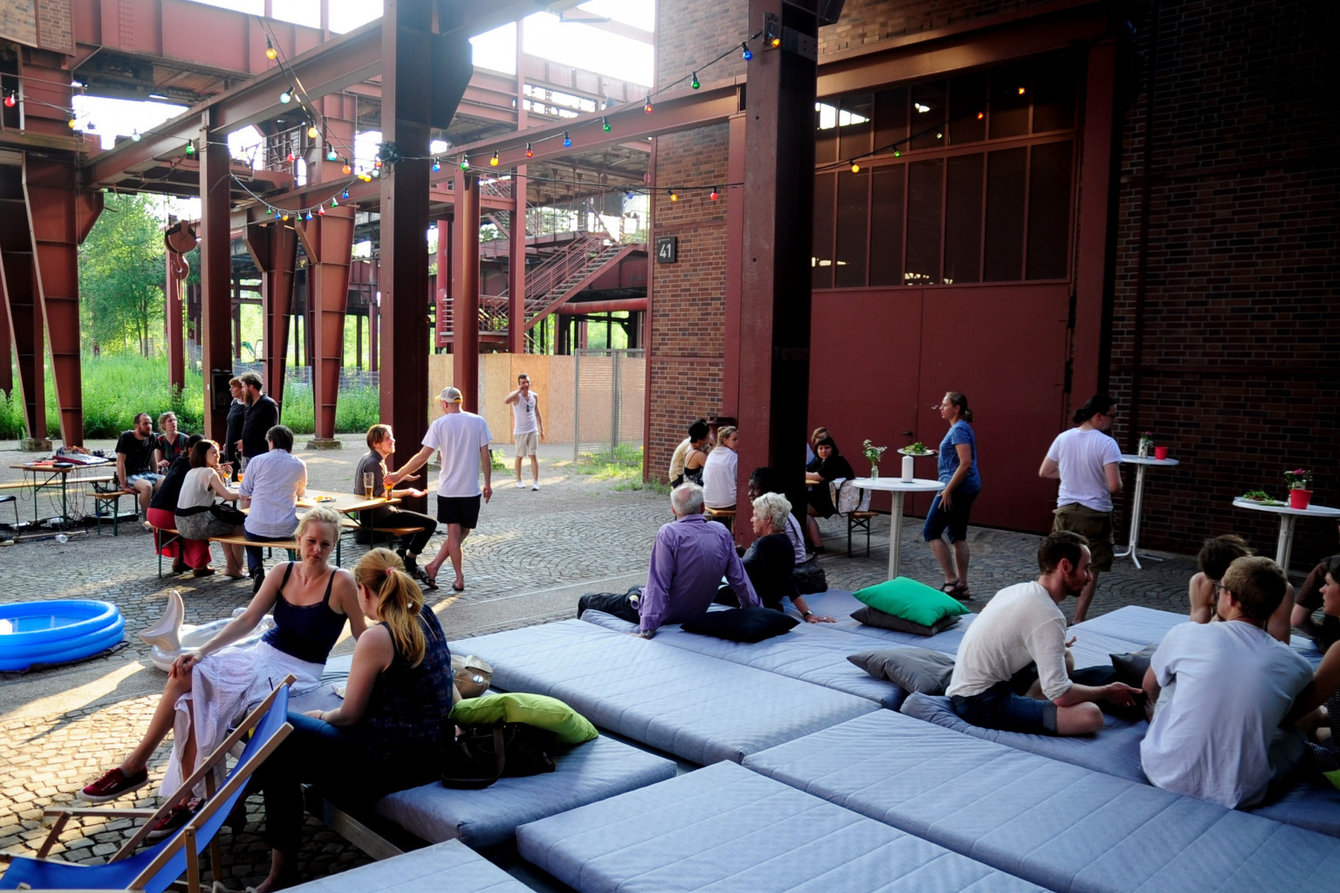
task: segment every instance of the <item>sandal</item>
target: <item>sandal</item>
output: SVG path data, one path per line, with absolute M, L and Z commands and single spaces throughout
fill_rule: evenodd
M 971 599 L 971 595 L 968 585 L 958 580 L 942 584 L 940 591 L 957 600 L 963 601 Z

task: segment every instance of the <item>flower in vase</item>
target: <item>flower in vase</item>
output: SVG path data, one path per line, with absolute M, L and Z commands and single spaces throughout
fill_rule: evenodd
M 1312 470 L 1301 468 L 1290 470 L 1285 470 L 1284 476 L 1289 489 L 1294 490 L 1306 490 L 1310 488 Z
M 888 448 L 887 446 L 874 446 L 869 439 L 864 439 L 862 448 L 864 455 L 873 466 L 878 466 L 883 454 Z

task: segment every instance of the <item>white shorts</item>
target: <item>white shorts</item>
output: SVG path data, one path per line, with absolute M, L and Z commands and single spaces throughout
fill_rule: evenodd
M 538 432 L 529 432 L 527 433 L 518 433 L 514 434 L 515 449 L 515 457 L 520 458 L 536 455 L 538 443 Z

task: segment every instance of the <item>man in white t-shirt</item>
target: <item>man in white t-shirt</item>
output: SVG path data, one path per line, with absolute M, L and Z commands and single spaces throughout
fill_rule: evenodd
M 523 489 L 522 470 L 523 458 L 529 456 L 532 474 L 531 491 L 539 491 L 537 447 L 539 440 L 544 438 L 542 418 L 538 404 L 538 395 L 531 391 L 529 376 L 523 372 L 517 377 L 518 387 L 505 397 L 504 403 L 512 408 L 514 420 L 515 466 L 516 488 Z
M 1115 440 L 1106 433 L 1116 415 L 1116 402 L 1106 395 L 1094 395 L 1074 416 L 1075 427 L 1056 436 L 1039 470 L 1039 477 L 1059 480 L 1057 507 L 1054 512 L 1053 531 L 1068 530 L 1080 533 L 1088 540 L 1092 554 L 1091 580 L 1077 599 L 1073 622 L 1078 623 L 1085 619 L 1096 590 L 1099 572 L 1110 570 L 1114 560 L 1112 517 L 1112 495 L 1123 489 L 1119 466 L 1121 454 Z
M 454 387 L 448 387 L 438 396 L 444 415 L 432 422 L 424 436 L 421 449 L 396 472 L 387 475 L 385 480 L 392 485 L 399 483 L 423 466 L 435 451 L 442 451 L 437 493 L 438 520 L 447 525 L 448 535 L 444 548 L 424 567 L 425 575 L 434 580 L 442 563 L 449 557 L 456 575 L 451 588 L 457 592 L 464 591 L 462 544 L 477 524 L 482 500 L 487 503 L 491 497 L 491 432 L 482 416 L 462 410 L 462 392 Z M 479 475 L 482 467 L 484 483 L 480 488 Z
M 1287 774 L 1303 753 L 1303 740 L 1294 728 L 1280 728 L 1297 697 L 1313 678 L 1308 661 L 1265 631 L 1266 623 L 1287 592 L 1287 578 L 1275 562 L 1259 555 L 1235 559 L 1214 588 L 1221 623 L 1184 623 L 1168 631 L 1154 655 L 1143 684 L 1154 713 L 1141 746 L 1141 766 L 1151 782 L 1161 788 L 1206 799 L 1229 808 L 1252 806 L 1262 799 L 1271 780 Z
M 983 727 L 1042 734 L 1073 735 L 1096 733 L 1105 723 L 1096 701 L 1103 700 L 1130 707 L 1140 690 L 1116 681 L 1100 687 L 1073 683 L 1068 673 L 1065 618 L 1058 606 L 1065 598 L 1080 593 L 1089 579 L 1090 551 L 1083 537 L 1070 531 L 1058 531 L 1043 539 L 1037 554 L 1041 574 L 1036 581 L 1008 587 L 995 594 L 961 639 L 947 692 L 955 711 L 967 722 Z M 1037 676 L 1029 697 L 1016 691 L 1035 665 Z

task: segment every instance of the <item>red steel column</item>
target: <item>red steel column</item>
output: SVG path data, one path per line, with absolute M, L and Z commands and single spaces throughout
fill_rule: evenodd
M 230 232 L 231 220 L 229 154 L 226 139 L 221 136 L 212 137 L 212 113 L 207 111 L 201 119 L 202 145 L 197 147 L 197 156 L 200 160 L 201 234 L 201 337 L 202 365 L 205 371 L 204 436 L 220 442 L 226 433 L 226 416 L 232 398 L 227 383 L 232 374 L 230 335 L 230 321 L 233 289 Z
M 32 239 L 38 295 L 46 327 L 60 417 L 61 438 L 66 446 L 83 445 L 83 433 L 77 247 L 91 227 L 102 207 L 101 193 L 80 194 L 76 187 L 76 171 L 72 161 L 62 161 L 25 154 L 23 171 L 25 196 Z
M 8 330 L 12 335 L 17 362 L 25 425 L 28 437 L 25 447 L 35 450 L 50 450 L 45 419 L 45 377 L 44 372 L 45 340 L 37 298 L 31 238 L 25 227 L 0 227 L 0 282 L 5 300 Z
M 813 121 L 816 92 L 817 23 L 814 13 L 782 0 L 749 0 L 748 31 L 760 29 L 766 13 L 779 17 L 783 46 L 766 50 L 758 40 L 749 69 L 745 139 L 748 164 L 744 173 L 744 219 L 739 338 L 734 348 L 740 357 L 738 412 L 742 434 L 738 487 L 743 494 L 752 468 L 765 463 L 786 472 L 788 497 L 797 506 L 804 504 L 803 468 L 809 383 L 809 352 L 811 317 L 810 259 L 812 252 L 814 157 Z M 736 525 L 738 538 L 745 525 Z
M 431 297 L 428 283 L 425 236 L 428 224 L 429 162 L 427 155 L 432 126 L 447 128 L 473 71 L 471 47 L 465 34 L 433 33 L 433 14 L 460 16 L 460 4 L 433 3 L 428 0 L 385 0 L 382 21 L 382 143 L 397 146 L 402 159 L 384 167 L 381 179 L 381 220 L 382 356 L 393 360 L 384 364 L 381 379 L 381 418 L 401 432 L 396 466 L 417 450 L 418 438 L 428 422 L 428 303 Z M 460 25 L 455 21 L 438 21 L 440 32 Z
M 244 240 L 249 253 L 262 273 L 262 305 L 265 324 L 265 391 L 282 404 L 284 362 L 287 355 L 297 251 L 297 237 L 292 223 L 273 219 L 270 223 L 248 225 Z
M 297 226 L 309 261 L 308 290 L 314 324 L 312 335 L 314 350 L 313 383 L 315 418 L 314 444 L 319 448 L 338 444 L 334 437 L 339 382 L 344 350 L 344 321 L 348 302 L 349 268 L 354 232 L 354 210 L 352 206 L 340 206 Z
M 453 385 L 463 392 L 465 409 L 478 412 L 479 360 L 479 328 L 480 288 L 479 265 L 480 259 L 479 228 L 480 198 L 477 178 L 458 174 L 456 181 L 456 227 L 459 243 L 453 304 Z

